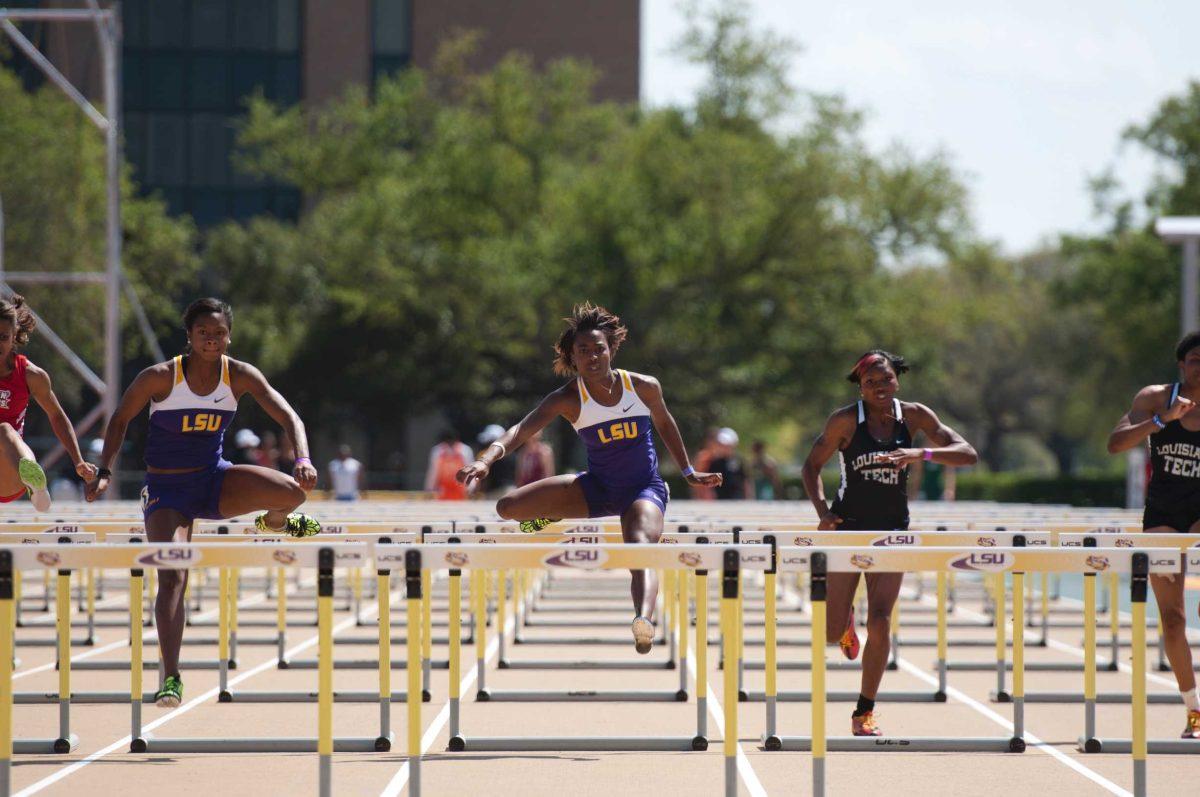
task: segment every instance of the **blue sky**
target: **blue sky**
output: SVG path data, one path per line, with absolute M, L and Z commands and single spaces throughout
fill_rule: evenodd
M 907 4 L 870 0 L 816 3 L 799 0 L 749 0 L 753 25 L 796 40 L 804 48 L 792 64 L 791 81 L 800 88 L 843 94 L 853 106 L 867 111 L 866 140 L 879 149 L 900 141 L 922 155 L 943 149 L 971 189 L 973 219 L 984 236 L 1000 242 L 1006 251 L 1018 254 L 1057 232 L 1098 230 L 1085 182 L 1111 164 L 1128 188 L 1138 192 L 1148 184 L 1156 165 L 1132 146 L 1120 147 L 1120 132 L 1128 123 L 1145 120 L 1164 96 L 1183 92 L 1189 79 L 1200 79 L 1200 0 L 1128 1 L 1009 0 L 1002 3 L 942 0 L 921 0 Z M 689 100 L 703 76 L 669 52 L 686 24 L 677 0 L 643 0 L 642 99 L 652 106 Z

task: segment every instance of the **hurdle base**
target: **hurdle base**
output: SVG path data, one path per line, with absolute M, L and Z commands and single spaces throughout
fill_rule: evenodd
M 538 690 L 485 690 L 477 691 L 477 702 L 687 702 L 687 692 L 683 690 L 566 690 L 560 691 Z
M 670 752 L 707 750 L 709 743 L 707 738 L 699 736 L 676 737 L 471 737 L 458 736 L 451 739 L 447 750 L 454 752 L 501 752 L 505 751 L 550 752 L 604 752 Z
M 1085 702 L 1085 698 L 1082 693 L 1060 692 L 1034 692 L 1025 694 L 1025 702 L 1030 703 L 1057 704 L 1081 704 Z M 1176 705 L 1180 704 L 1181 700 L 1178 694 L 1159 692 L 1153 692 L 1146 695 L 1147 704 Z M 1131 704 L 1131 696 L 1127 694 L 1106 692 L 1108 693 L 1096 693 L 1095 702 L 1099 704 Z
M 312 753 L 318 751 L 318 739 L 314 738 L 192 738 L 181 737 L 171 738 L 158 738 L 148 734 L 140 738 L 144 746 L 137 752 L 196 753 L 234 753 L 238 752 L 255 753 L 286 752 Z M 333 739 L 333 752 L 379 752 L 377 745 L 380 737 L 345 737 Z
M 989 692 L 989 698 L 991 702 L 998 703 L 1009 704 L 1013 702 L 1011 693 L 1004 691 L 997 691 L 993 690 Z
M 896 703 L 922 703 L 945 702 L 945 695 L 933 692 L 905 691 L 880 691 L 876 697 L 877 703 L 891 702 Z M 812 691 L 778 691 L 775 698 L 777 702 L 795 702 L 806 703 L 811 702 Z M 826 693 L 826 701 L 837 703 L 855 703 L 861 694 L 857 691 L 831 690 Z M 759 703 L 766 702 L 765 692 L 751 691 L 738 701 Z
M 568 661 L 558 660 L 517 660 L 501 659 L 498 663 L 498 669 L 525 670 L 563 670 L 567 669 L 592 670 L 673 670 L 677 667 L 673 660 L 665 662 L 651 661 L 627 661 L 615 660 L 611 661 L 593 660 Z
M 1025 662 L 1025 668 L 1027 672 L 1039 671 L 1050 672 L 1082 672 L 1084 668 L 1083 662 Z M 946 664 L 947 670 L 978 672 L 995 672 L 997 667 L 996 662 L 992 661 L 956 662 L 951 661 Z M 1105 670 L 1110 668 L 1110 662 L 1097 662 L 1097 670 Z M 1005 669 L 1010 672 L 1013 670 L 1012 662 L 1007 662 Z M 937 663 L 935 662 L 932 667 L 936 669 Z
M 55 638 L 50 638 L 42 639 L 19 639 L 14 642 L 16 647 L 57 647 L 59 641 Z M 86 637 L 88 638 L 73 639 L 69 642 L 72 647 L 89 647 L 95 645 L 95 637 Z
M 108 692 L 71 692 L 70 702 L 74 704 L 128 704 L 130 700 L 130 691 L 110 691 Z M 13 704 L 59 704 L 60 696 L 55 692 L 43 693 L 24 692 L 13 694 Z M 157 695 L 153 692 L 143 692 L 142 703 L 154 703 Z
M 377 660 L 339 660 L 335 659 L 333 663 L 333 669 L 354 670 L 379 670 L 379 664 Z M 291 660 L 280 660 L 277 665 L 277 669 L 286 670 L 313 670 L 318 669 L 318 661 L 314 659 L 293 659 Z M 449 670 L 449 662 L 445 660 L 432 660 L 430 664 L 432 669 L 443 670 Z M 407 670 L 407 661 L 403 659 L 392 659 L 391 670 Z
M 1025 752 L 1025 742 L 1019 738 L 993 737 L 965 737 L 961 738 L 945 737 L 871 737 L 837 736 L 827 738 L 827 750 L 834 752 L 986 752 L 1006 753 Z M 811 752 L 812 737 L 770 737 L 778 741 L 779 747 L 767 747 L 765 749 L 800 752 Z
M 76 750 L 80 744 L 78 738 L 74 733 L 65 738 L 43 739 L 13 739 L 12 744 L 12 752 L 18 754 L 67 754 Z
M 84 661 L 82 662 L 73 662 L 70 668 L 74 671 L 129 671 L 131 663 L 127 661 Z M 180 670 L 220 670 L 220 662 L 215 660 L 207 660 L 205 661 L 180 661 Z M 157 660 L 143 660 L 143 670 L 157 670 L 160 664 Z M 236 660 L 230 660 L 227 665 L 230 670 L 238 669 Z
M 1151 754 L 1188 754 L 1195 755 L 1200 754 L 1200 740 L 1168 739 L 1149 739 L 1147 743 L 1147 752 Z M 1082 752 L 1088 752 L 1126 754 L 1130 753 L 1132 749 L 1131 739 L 1095 738 L 1081 741 L 1086 743 L 1076 747 Z
M 1077 739 L 1077 751 L 1087 753 L 1097 753 L 1102 752 L 1102 745 L 1100 741 L 1093 737 L 1084 737 L 1082 736 Z
M 826 670 L 861 671 L 861 661 L 845 661 L 831 660 L 826 663 Z M 805 661 L 783 661 L 776 664 L 776 670 L 811 671 L 811 662 Z M 742 669 L 749 671 L 765 671 L 765 661 L 745 661 Z M 888 662 L 888 669 L 895 669 L 894 662 Z M 719 665 L 717 669 L 723 669 L 723 665 Z

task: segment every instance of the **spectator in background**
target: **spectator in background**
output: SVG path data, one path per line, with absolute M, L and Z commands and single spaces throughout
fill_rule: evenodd
M 718 430 L 711 427 L 706 434 L 704 442 L 694 461 L 694 467 L 698 470 L 704 472 L 715 472 L 712 464 L 717 455 L 719 446 L 716 441 Z M 692 498 L 696 500 L 715 500 L 716 496 L 715 488 L 702 484 L 693 484 L 689 481 L 689 486 Z
M 251 429 L 244 428 L 237 431 L 234 437 L 234 448 L 226 454 L 229 461 L 236 465 L 242 464 L 247 465 L 260 465 L 259 453 L 260 439 Z
M 753 487 L 753 497 L 758 500 L 773 500 L 783 497 L 783 491 L 777 462 L 766 453 L 764 440 L 755 440 L 752 444 L 752 456 L 749 466 L 749 470 Z
M 533 435 L 518 452 L 516 458 L 516 486 L 520 487 L 551 476 L 555 474 L 553 449 L 541 439 L 544 433 L 540 430 Z
M 710 471 L 723 475 L 723 481 L 716 489 L 716 499 L 721 500 L 749 500 L 753 498 L 752 484 L 747 477 L 745 465 L 737 450 L 739 439 L 735 429 L 724 427 L 717 431 L 715 439 L 716 445 L 715 456 L 709 466 Z
M 440 436 L 440 442 L 431 449 L 425 483 L 425 491 L 434 492 L 439 500 L 465 500 L 468 494 L 467 487 L 458 481 L 456 475 L 458 471 L 473 461 L 474 455 L 469 446 L 461 442 L 456 431 L 448 429 Z
M 330 485 L 334 500 L 339 501 L 353 501 L 358 500 L 362 486 L 362 463 L 353 457 L 351 447 L 347 444 L 341 444 L 338 449 L 338 456 L 329 463 L 328 470 L 330 478 Z

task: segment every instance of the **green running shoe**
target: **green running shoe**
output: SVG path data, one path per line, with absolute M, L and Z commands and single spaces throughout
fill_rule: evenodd
M 47 512 L 51 506 L 51 497 L 47 490 L 47 481 L 44 471 L 36 461 L 30 459 L 20 458 L 18 465 L 18 474 L 21 481 L 29 490 L 31 501 L 38 512 Z
M 266 522 L 266 513 L 256 517 L 255 524 L 256 529 L 265 533 L 278 533 L 282 532 L 298 538 L 313 536 L 321 532 L 322 527 L 319 521 L 312 517 L 302 513 L 293 513 L 288 515 L 283 528 L 272 528 Z
M 156 705 L 161 708 L 175 708 L 179 707 L 182 701 L 183 688 L 181 678 L 175 675 L 169 675 L 165 679 L 162 685 L 156 694 L 155 699 Z
M 553 523 L 558 522 L 559 519 L 540 518 L 536 519 L 521 521 L 519 525 L 520 531 L 524 533 L 534 533 L 540 531 Z

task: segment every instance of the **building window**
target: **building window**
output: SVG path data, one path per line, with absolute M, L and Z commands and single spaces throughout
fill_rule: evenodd
M 190 212 L 202 228 L 230 218 L 246 218 L 257 213 L 298 216 L 300 201 L 292 190 L 240 174 L 232 164 L 234 129 L 249 95 L 261 92 L 266 98 L 285 106 L 297 103 L 302 96 L 300 46 L 302 24 L 300 0 L 127 0 L 122 4 L 124 29 L 123 74 L 126 152 L 143 190 L 162 193 L 172 212 Z
M 411 0 L 372 0 L 372 82 L 377 81 L 382 76 L 396 73 L 409 65 L 411 58 Z

